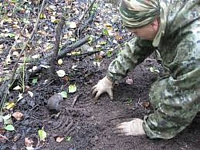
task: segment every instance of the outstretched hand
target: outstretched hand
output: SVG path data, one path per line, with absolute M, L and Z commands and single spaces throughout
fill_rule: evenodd
M 128 135 L 126 136 L 130 135 L 134 136 L 145 135 L 145 133 L 143 127 L 143 120 L 142 120 L 138 118 L 134 118 L 132 121 L 120 123 L 114 130 L 115 133 L 119 135 Z
M 113 97 L 113 89 L 112 91 L 113 87 L 113 83 L 106 77 L 102 78 L 104 79 L 99 80 L 99 81 L 96 85 L 92 87 L 92 94 L 96 102 L 97 100 L 100 96 L 102 94 L 106 92 L 109 96 L 112 101 Z

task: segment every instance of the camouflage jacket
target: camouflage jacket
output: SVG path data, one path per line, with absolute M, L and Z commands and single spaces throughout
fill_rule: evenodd
M 129 71 L 129 70 L 133 69 L 152 53 L 153 51 L 158 50 L 160 54 L 163 61 L 163 65 L 170 70 L 171 76 L 175 78 L 181 75 L 187 74 L 194 69 L 199 66 L 198 62 L 200 57 L 200 41 L 194 41 L 193 39 L 197 40 L 200 35 L 199 31 L 200 25 L 200 5 L 194 5 L 192 4 L 200 0 L 190 0 L 186 2 L 182 1 L 174 0 L 163 0 L 162 2 L 166 3 L 169 9 L 165 15 L 167 16 L 166 25 L 165 31 L 160 40 L 158 45 L 155 47 L 153 46 L 152 41 L 149 41 L 134 37 L 130 42 L 126 43 L 125 48 L 118 56 L 115 60 L 113 60 L 109 66 L 107 74 L 108 78 L 113 81 L 121 79 L 125 77 Z
M 200 96 L 200 0 L 187 0 L 189 1 L 181 0 L 160 0 L 161 3 L 165 3 L 168 9 L 165 15 L 166 19 L 165 21 L 166 25 L 163 31 L 161 31 L 162 35 L 158 41 L 156 46 L 152 46 L 154 41 L 149 41 L 138 38 L 134 38 L 128 43 L 126 45 L 125 49 L 120 53 L 116 59 L 112 61 L 108 69 L 107 76 L 111 81 L 119 80 L 126 76 L 129 70 L 133 69 L 154 51 L 158 50 L 162 59 L 163 66 L 169 71 L 169 76 L 156 81 L 151 88 L 150 93 L 150 100 L 154 107 L 154 113 L 150 114 L 149 116 L 145 117 L 143 126 L 146 133 L 150 138 L 158 138 L 169 139 L 173 137 L 191 123 L 196 114 L 200 109 L 200 102 L 199 104 Z

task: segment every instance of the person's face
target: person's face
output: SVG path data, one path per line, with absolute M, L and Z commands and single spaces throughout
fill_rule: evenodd
M 159 28 L 159 24 L 157 19 L 155 19 L 151 24 L 144 26 L 140 28 L 127 28 L 128 30 L 129 31 L 133 33 L 136 37 L 139 37 L 146 40 L 153 40 L 155 37 L 157 33 Z

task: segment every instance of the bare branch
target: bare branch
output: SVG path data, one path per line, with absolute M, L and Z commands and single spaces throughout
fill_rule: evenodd
M 65 57 L 66 54 L 70 52 L 84 44 L 90 41 L 90 36 L 87 36 L 82 39 L 78 41 L 73 44 L 72 44 L 66 48 L 65 49 L 61 49 L 60 53 L 58 54 L 58 58 L 56 59 L 59 59 Z

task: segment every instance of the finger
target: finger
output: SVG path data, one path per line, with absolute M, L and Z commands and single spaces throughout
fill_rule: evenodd
M 124 122 L 119 124 L 115 127 L 118 129 L 123 129 L 125 127 L 126 123 L 127 122 Z
M 103 93 L 99 91 L 96 93 L 95 100 L 98 100 L 100 95 Z
M 114 128 L 113 131 L 113 133 L 117 135 L 118 136 L 124 136 L 125 134 L 123 130 L 116 128 Z
M 93 88 L 92 95 L 94 98 L 95 96 L 98 91 L 96 88 L 94 90 Z
M 91 90 L 93 91 L 97 86 L 98 85 L 96 85 L 92 87 Z
M 113 92 L 111 88 L 108 92 L 107 92 L 111 100 L 113 100 Z

